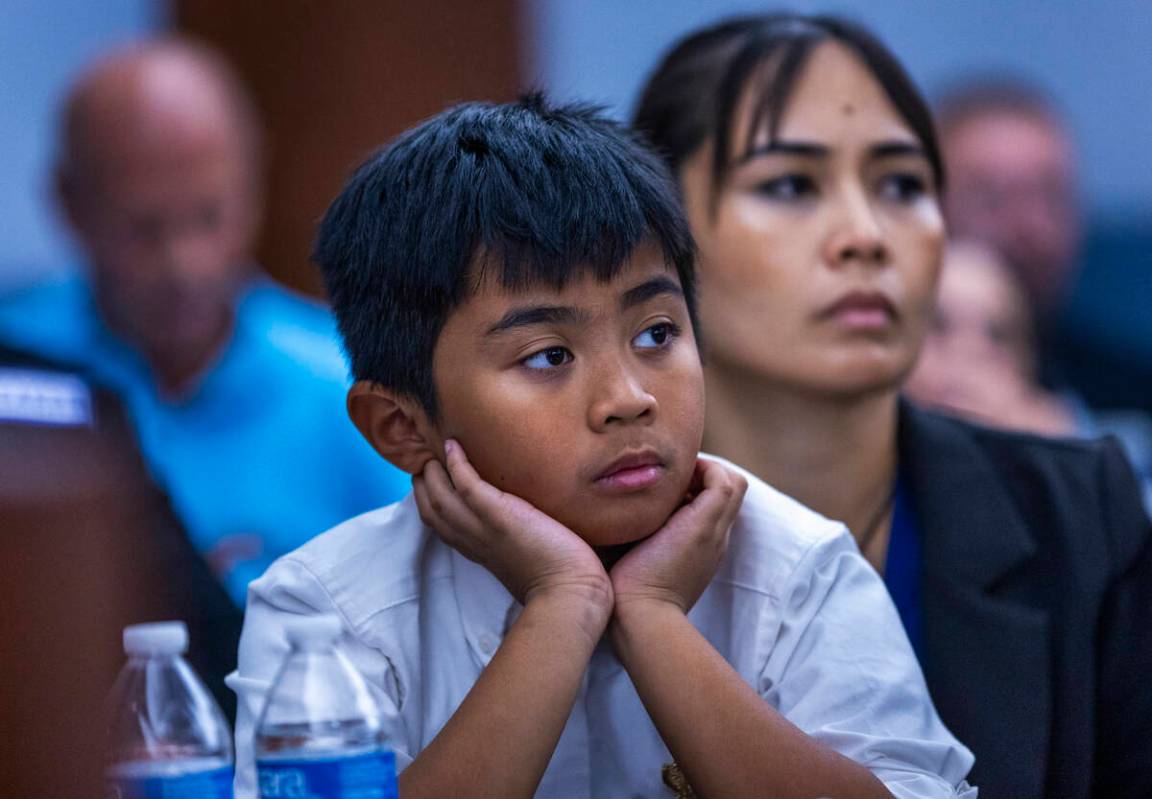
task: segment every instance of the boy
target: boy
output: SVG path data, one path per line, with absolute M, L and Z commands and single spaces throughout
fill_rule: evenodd
M 396 752 L 403 797 L 665 796 L 668 783 L 685 780 L 700 796 L 929 796 L 975 795 L 962 780 L 973 760 L 939 723 L 884 587 L 855 551 L 847 532 L 725 464 L 699 458 L 704 386 L 693 324 L 694 250 L 670 183 L 656 159 L 613 124 L 585 108 L 555 108 L 534 96 L 514 105 L 460 105 L 418 126 L 361 166 L 320 225 L 317 251 L 357 382 L 348 394 L 349 415 L 381 455 L 414 476 L 412 498 L 345 523 L 282 559 L 252 586 L 238 672 L 230 681 L 239 693 L 237 797 L 253 797 L 252 724 L 286 647 L 283 625 L 295 615 L 336 611 L 349 629 L 343 645 L 354 662 L 387 697 L 389 743 Z

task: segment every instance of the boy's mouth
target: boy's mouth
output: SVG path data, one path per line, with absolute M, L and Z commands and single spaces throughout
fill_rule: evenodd
M 666 472 L 666 466 L 663 458 L 653 450 L 646 449 L 628 453 L 618 458 L 601 471 L 594 479 L 595 484 L 610 491 L 625 493 L 643 490 L 659 482 Z

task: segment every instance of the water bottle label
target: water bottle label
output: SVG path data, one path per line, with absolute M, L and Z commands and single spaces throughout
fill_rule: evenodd
M 261 799 L 397 799 L 395 758 L 392 752 L 372 752 L 357 756 L 316 759 L 288 759 L 262 760 L 257 763 Z
M 233 769 L 229 767 L 174 776 L 122 777 L 109 778 L 106 782 L 106 799 L 232 799 Z

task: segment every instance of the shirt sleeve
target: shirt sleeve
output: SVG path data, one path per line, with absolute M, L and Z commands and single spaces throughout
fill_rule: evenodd
M 292 620 L 311 615 L 338 614 L 346 625 L 341 646 L 369 683 L 382 709 L 385 740 L 395 755 L 398 772 L 413 762 L 406 745 L 407 738 L 399 711 L 399 697 L 389 689 L 391 666 L 384 654 L 367 646 L 356 637 L 354 629 L 316 577 L 302 564 L 289 559 L 283 559 L 272 566 L 265 576 L 251 584 L 243 629 L 240 640 L 237 670 L 228 676 L 226 683 L 238 696 L 235 742 L 236 765 L 234 787 L 234 799 L 258 799 L 254 752 L 255 727 L 269 689 L 289 648 L 285 630 Z
M 846 531 L 815 544 L 800 561 L 781 597 L 782 623 L 770 647 L 760 686 L 761 694 L 789 720 L 817 740 L 870 769 L 898 798 L 956 797 L 974 799 L 978 792 L 964 780 L 974 761 L 972 754 L 949 733 L 936 713 L 921 672 L 897 614 L 879 576 L 859 554 Z

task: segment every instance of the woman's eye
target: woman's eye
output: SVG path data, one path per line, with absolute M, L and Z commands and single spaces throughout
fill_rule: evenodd
M 897 173 L 885 176 L 880 182 L 879 191 L 881 197 L 895 202 L 908 203 L 916 200 L 927 194 L 927 185 L 925 180 L 918 175 Z
M 679 327 L 669 322 L 654 325 L 641 332 L 633 341 L 634 346 L 641 349 L 659 349 L 664 347 L 679 334 Z
M 561 366 L 573 360 L 572 353 L 566 348 L 557 346 L 547 348 L 525 358 L 521 363 L 528 369 L 545 370 Z
M 756 192 L 761 196 L 773 200 L 789 202 L 809 197 L 816 193 L 816 183 L 812 178 L 799 174 L 789 174 L 759 183 L 756 187 Z

